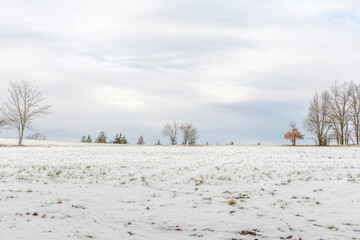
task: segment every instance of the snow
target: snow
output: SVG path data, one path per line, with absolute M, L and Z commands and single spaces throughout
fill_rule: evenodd
M 0 184 L 0 239 L 40 239 L 85 239 L 89 238 L 106 239 L 195 239 L 201 237 L 205 239 L 277 239 L 281 238 L 304 239 L 360 239 L 360 147 L 295 147 L 273 146 L 205 146 L 192 147 L 113 145 L 25 141 L 26 147 L 15 147 L 16 140 L 0 139 Z

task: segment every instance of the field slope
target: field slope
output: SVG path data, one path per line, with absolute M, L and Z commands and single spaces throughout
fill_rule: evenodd
M 111 239 L 231 239 L 360 239 L 360 149 L 355 147 L 348 148 L 223 146 L 195 147 L 145 146 L 125 146 L 40 142 L 27 142 L 25 147 L 0 146 L 0 239 L 43 239 L 84 239 L 88 238 Z M 5 145 L 9 144 L 3 139 L 0 144 Z

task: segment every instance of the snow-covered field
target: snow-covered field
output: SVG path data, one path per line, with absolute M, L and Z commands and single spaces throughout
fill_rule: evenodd
M 280 147 L 247 146 L 174 147 L 166 146 L 124 146 L 43 142 L 25 142 L 26 147 L 0 146 L 0 239 L 83 239 L 87 238 L 110 239 L 298 239 L 360 239 L 360 148 L 354 147 Z M 16 142 L 0 139 L 0 145 Z

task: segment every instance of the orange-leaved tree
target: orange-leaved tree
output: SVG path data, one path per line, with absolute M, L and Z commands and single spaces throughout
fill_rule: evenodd
M 284 137 L 285 139 L 289 139 L 292 143 L 292 145 L 296 146 L 296 141 L 297 139 L 302 140 L 304 139 L 304 135 L 299 132 L 297 126 L 296 128 L 296 123 L 293 121 L 291 121 L 290 126 L 290 131 L 286 133 L 285 133 Z

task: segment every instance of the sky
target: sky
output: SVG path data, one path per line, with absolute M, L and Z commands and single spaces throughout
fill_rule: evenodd
M 46 104 L 52 104 L 51 113 L 47 118 L 34 120 L 32 132 L 42 132 L 51 140 L 79 141 L 84 134 L 94 137 L 103 129 L 111 141 L 117 133 L 124 133 L 132 144 L 136 142 L 141 133 L 148 144 L 155 143 L 159 138 L 163 144 L 169 141 L 161 135 L 162 126 L 168 122 L 192 122 L 199 132 L 198 143 L 223 144 L 233 141 L 237 144 L 251 144 L 260 142 L 267 144 L 287 144 L 283 137 L 291 120 L 295 121 L 306 136 L 304 143 L 311 143 L 310 136 L 302 127 L 302 121 L 306 117 L 309 101 L 315 92 L 329 88 L 334 81 L 360 81 L 360 1 L 311 0 L 225 0 L 221 1 L 207 0 L 138 0 L 134 1 L 108 0 L 0 0 L 0 102 L 5 102 L 8 96 L 7 89 L 10 81 L 25 80 L 38 87 L 42 92 Z M 1 130 L 0 137 L 16 137 L 16 131 Z

